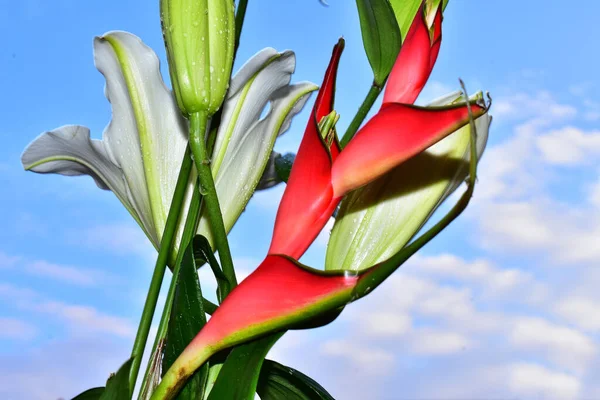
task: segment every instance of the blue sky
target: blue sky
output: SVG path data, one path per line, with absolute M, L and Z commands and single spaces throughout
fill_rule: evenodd
M 275 346 L 271 356 L 314 377 L 339 399 L 600 398 L 600 270 L 600 134 L 599 55 L 592 49 L 600 31 L 596 19 L 600 6 L 595 0 L 580 1 L 576 7 L 555 0 L 503 1 L 451 0 L 445 15 L 442 47 L 435 70 L 422 96 L 423 101 L 456 89 L 461 76 L 471 91 L 483 89 L 492 92 L 494 121 L 471 208 L 370 297 L 349 307 L 336 322 L 319 330 L 290 332 Z M 19 156 L 26 145 L 40 133 L 68 123 L 87 125 L 97 139 L 110 119 L 110 107 L 103 94 L 104 81 L 93 65 L 92 38 L 111 30 L 127 30 L 141 37 L 164 60 L 157 1 L 0 0 L 0 22 L 2 81 L 0 145 L 0 217 L 4 224 L 0 236 L 0 393 L 2 399 L 66 399 L 89 387 L 101 384 L 128 356 L 156 255 L 135 222 L 111 193 L 100 191 L 89 177 L 70 178 L 22 172 Z M 372 76 L 363 52 L 354 1 L 332 0 L 327 8 L 315 0 L 250 1 L 237 64 L 266 46 L 296 51 L 297 67 L 292 81 L 320 81 L 334 43 L 343 35 L 347 45 L 341 64 L 336 105 L 344 129 L 368 89 Z M 253 269 L 265 255 L 282 186 L 256 195 L 230 235 L 236 266 L 242 276 Z M 277 151 L 295 151 L 307 117 L 306 109 L 276 145 Z M 325 232 L 302 260 L 315 267 L 322 267 L 327 236 Z

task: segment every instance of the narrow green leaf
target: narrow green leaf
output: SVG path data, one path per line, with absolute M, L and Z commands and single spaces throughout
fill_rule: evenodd
M 217 298 L 220 304 L 222 302 L 226 294 L 230 292 L 232 285 L 223 272 L 218 262 L 206 237 L 200 235 L 196 235 L 193 240 L 193 246 L 194 258 L 198 261 L 209 264 L 217 281 Z
M 202 295 L 197 273 L 197 269 L 193 253 L 193 244 L 190 244 L 185 251 L 179 273 L 178 280 L 178 285 L 174 296 L 172 309 L 166 339 L 163 362 L 163 371 L 167 371 L 179 355 L 192 340 L 206 323 L 206 316 L 203 306 Z M 180 393 L 178 399 L 186 399 L 195 400 L 202 397 L 208 372 L 207 364 L 197 370 Z
M 363 43 L 369 62 L 373 71 L 375 84 L 380 87 L 384 84 L 395 62 L 401 46 L 402 40 L 401 32 L 393 9 L 388 0 L 356 0 L 360 21 Z
M 401 32 L 402 40 L 406 40 L 405 39 L 412 23 L 421 5 L 423 0 L 390 0 L 390 2 L 394 12 L 396 20 Z
M 261 400 L 335 400 L 323 387 L 311 378 L 294 369 L 270 360 L 265 360 L 261 369 L 257 390 Z
M 213 388 L 207 400 L 222 400 L 226 399 L 245 400 L 254 400 L 262 364 L 269 350 L 274 344 L 284 333 L 277 333 L 242 345 L 233 349 L 227 358 Z
M 129 379 L 130 371 L 133 359 L 130 359 L 120 367 L 116 374 L 111 375 L 107 381 L 106 387 L 105 389 L 99 398 L 99 400 L 128 400 L 130 396 Z
M 99 400 L 104 392 L 105 391 L 105 387 L 95 387 L 97 388 L 92 388 L 85 391 L 81 393 L 72 399 L 73 400 Z

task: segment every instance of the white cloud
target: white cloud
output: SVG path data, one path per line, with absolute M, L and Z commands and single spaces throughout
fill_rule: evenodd
M 0 356 L 0 399 L 23 400 L 70 399 L 87 389 L 104 385 L 111 372 L 115 372 L 122 363 L 129 357 L 130 345 L 129 341 L 115 340 L 109 340 L 103 335 L 92 335 L 90 336 L 53 340 L 38 346 L 20 349 L 16 354 L 3 352 Z
M 581 384 L 576 377 L 566 374 L 550 370 L 540 365 L 528 363 L 515 363 L 509 367 L 509 386 L 512 391 L 521 396 L 525 396 L 531 398 L 540 396 L 545 399 L 575 399 L 579 397 Z
M 50 299 L 35 291 L 30 289 L 17 287 L 9 284 L 0 284 L 0 296 L 6 300 L 10 300 L 12 306 L 20 310 L 45 314 L 54 317 L 59 321 L 64 322 L 71 332 L 94 332 L 107 333 L 122 337 L 131 338 L 135 333 L 135 326 L 127 319 L 106 314 L 93 307 L 76 304 L 70 304 L 52 299 Z
M 566 320 L 584 330 L 594 332 L 600 332 L 600 302 L 592 299 L 581 297 L 572 296 L 559 300 L 554 306 L 554 312 Z
M 459 90 L 458 81 L 457 85 L 453 86 L 437 81 L 429 81 L 423 90 L 417 101 L 417 104 L 422 104 L 426 105 L 436 99 L 458 90 Z
M 472 345 L 471 341 L 464 335 L 458 333 L 446 331 L 420 330 L 414 334 L 410 349 L 414 353 L 426 355 L 447 355 L 456 353 L 465 350 L 468 346 Z
M 422 256 L 417 254 L 410 261 L 410 267 L 415 273 L 438 278 L 453 278 L 465 283 L 471 282 L 480 284 L 485 286 L 486 290 L 486 294 L 498 294 L 508 292 L 521 287 L 526 284 L 530 285 L 533 284 L 531 275 L 516 269 L 502 269 L 495 267 L 492 263 L 487 260 L 479 259 L 469 262 L 459 257 L 448 253 L 444 253 L 436 256 Z
M 76 267 L 56 264 L 41 260 L 30 262 L 25 264 L 24 269 L 29 274 L 41 277 L 49 278 L 81 286 L 94 286 L 101 283 L 106 280 L 105 274 L 99 271 L 92 270 Z
M 140 227 L 135 224 L 123 223 L 114 223 L 95 226 L 78 232 L 74 232 L 70 235 L 70 239 L 74 242 L 79 244 L 83 243 L 92 249 L 100 251 L 111 251 L 117 254 L 136 255 L 140 255 L 146 259 L 150 259 L 154 261 L 156 257 L 156 251 Z
M 600 214 L 594 210 L 587 210 L 581 206 L 568 206 L 549 199 L 533 198 L 528 201 L 510 202 L 490 202 L 480 206 L 478 218 L 481 242 L 486 247 L 504 251 L 507 247 L 515 251 L 531 251 L 544 254 L 547 262 L 554 264 L 559 263 L 571 263 L 594 262 L 600 259 L 600 248 L 597 244 L 597 239 L 600 235 Z
M 37 334 L 37 328 L 29 322 L 23 320 L 12 318 L 0 317 L 0 338 L 5 339 L 13 339 L 26 340 L 34 338 Z
M 350 341 L 342 340 L 329 340 L 321 345 L 320 352 L 325 355 L 345 358 L 357 365 L 360 366 L 362 373 L 375 374 L 384 374 L 389 372 L 394 363 L 394 356 L 387 351 L 373 347 L 365 347 Z
M 410 315 L 398 312 L 382 311 L 375 311 L 361 315 L 360 320 L 356 319 L 351 322 L 357 324 L 359 328 L 365 335 L 373 337 L 390 338 L 394 338 L 399 337 L 409 332 L 411 329 L 412 320 Z
M 68 323 L 72 331 L 87 331 L 105 333 L 127 338 L 132 338 L 135 334 L 135 326 L 127 319 L 105 314 L 99 311 L 94 307 L 69 304 L 57 301 L 45 301 L 31 306 L 31 309 L 54 316 Z
M 573 117 L 577 114 L 577 109 L 571 105 L 559 103 L 548 91 L 539 91 L 533 94 L 523 92 L 499 98 L 494 101 L 493 110 L 494 115 L 498 120 L 515 119 L 524 119 L 542 115 L 553 120 L 560 120 Z
M 542 135 L 537 138 L 537 144 L 544 160 L 550 164 L 567 165 L 571 166 L 575 165 L 592 163 L 600 153 L 600 131 L 596 131 L 586 132 L 572 126 L 568 126 L 563 128 L 551 131 Z
M 568 368 L 580 373 L 584 371 L 590 361 L 597 353 L 596 345 L 592 339 L 577 330 L 567 327 L 554 324 L 540 318 L 524 318 L 515 319 L 510 336 L 511 343 L 519 348 L 526 350 L 542 351 L 546 354 L 558 365 Z

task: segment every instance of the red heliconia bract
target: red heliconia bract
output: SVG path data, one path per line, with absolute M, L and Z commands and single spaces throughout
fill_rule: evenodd
M 332 110 L 335 75 L 342 48 L 337 44 L 320 92 L 293 165 L 288 183 L 279 207 L 269 254 L 284 254 L 297 259 L 304 253 L 320 232 L 345 194 L 368 183 L 434 144 L 467 123 L 469 118 L 466 105 L 437 108 L 428 108 L 390 102 L 384 103 L 380 111 L 364 126 L 340 153 L 337 140 L 328 148 L 318 129 L 318 121 Z M 486 112 L 480 105 L 472 104 L 474 119 Z M 441 15 L 435 19 L 441 22 Z
M 398 103 L 413 104 L 423 89 L 434 67 L 440 48 L 442 36 L 442 3 L 441 1 L 433 20 L 433 38 L 430 34 L 424 11 L 424 4 L 422 4 L 414 19 L 391 72 L 388 78 L 386 89 L 384 93 L 383 103 Z

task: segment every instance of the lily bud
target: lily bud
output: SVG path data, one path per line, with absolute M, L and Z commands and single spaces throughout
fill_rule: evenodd
M 219 109 L 228 87 L 233 61 L 235 24 L 234 17 L 234 5 L 232 0 L 161 0 L 160 4 L 163 32 L 167 53 L 172 84 L 179 108 L 186 115 L 202 111 L 211 116 Z

